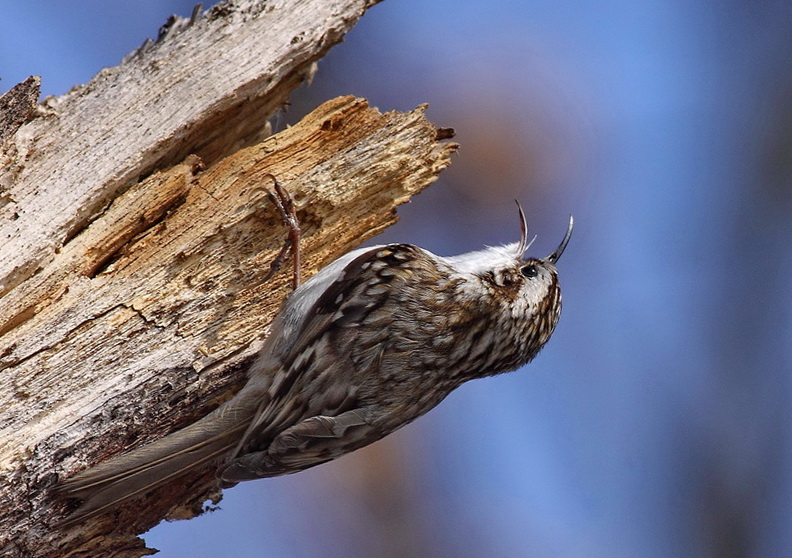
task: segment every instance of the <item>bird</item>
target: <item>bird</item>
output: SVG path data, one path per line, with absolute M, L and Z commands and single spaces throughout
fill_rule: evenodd
M 525 257 L 530 243 L 524 211 L 517 201 L 521 230 L 520 241 L 445 258 L 413 244 L 396 243 L 359 248 L 341 256 L 299 286 L 299 225 L 290 195 L 275 180 L 275 192 L 268 193 L 292 232 L 273 265 L 273 274 L 287 250 L 293 250 L 296 288 L 285 300 L 250 370 L 245 386 L 227 402 L 193 424 L 149 444 L 120 455 L 61 481 L 55 490 L 60 497 L 81 499 L 82 504 L 60 524 L 67 527 L 105 512 L 202 467 L 213 464 L 220 487 L 228 488 L 242 481 L 294 473 L 322 464 L 379 440 L 431 410 L 458 386 L 469 380 L 512 371 L 531 361 L 551 337 L 561 314 L 561 293 L 556 265 L 571 237 L 574 222 L 571 215 L 566 232 L 557 249 L 545 258 Z

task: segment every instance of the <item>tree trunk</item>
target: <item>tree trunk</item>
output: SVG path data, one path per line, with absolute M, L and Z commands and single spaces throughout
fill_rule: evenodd
M 65 531 L 51 526 L 68 512 L 71 503 L 53 498 L 52 489 L 58 479 L 185 426 L 227 400 L 244 381 L 245 373 L 291 284 L 288 269 L 263 282 L 287 232 L 265 195 L 274 175 L 294 196 L 303 231 L 303 272 L 306 276 L 395 221 L 395 207 L 436 179 L 457 145 L 440 142 L 451 134 L 428 123 L 421 107 L 411 112 L 382 114 L 360 99 L 345 96 L 324 103 L 296 125 L 268 138 L 266 120 L 285 102 L 290 91 L 313 71 L 315 61 L 340 39 L 371 3 L 364 0 L 304 0 L 279 3 L 241 0 L 168 22 L 157 43 L 147 43 L 116 67 L 103 70 L 90 83 L 40 105 L 25 106 L 35 79 L 9 100 L 15 111 L 0 125 L 0 211 L 0 473 L 0 548 L 5 556 L 139 556 L 150 553 L 136 536 L 166 517 L 191 517 L 207 496 L 219 498 L 211 469 L 181 480 L 117 511 Z

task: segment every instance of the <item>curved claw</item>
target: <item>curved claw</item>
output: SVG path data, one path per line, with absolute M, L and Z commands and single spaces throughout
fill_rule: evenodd
M 528 230 L 526 217 L 519 201 L 515 200 L 518 210 L 520 219 L 521 231 L 520 240 L 517 249 L 517 258 L 520 260 L 536 238 L 536 235 L 532 240 L 528 241 Z

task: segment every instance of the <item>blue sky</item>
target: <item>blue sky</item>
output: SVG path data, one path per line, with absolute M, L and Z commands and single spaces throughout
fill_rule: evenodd
M 377 241 L 409 241 L 446 255 L 515 240 L 519 230 L 512 199 L 525 205 L 539 256 L 550 252 L 562 237 L 568 213 L 575 214 L 576 231 L 560 266 L 565 305 L 559 328 L 543 353 L 523 371 L 464 385 L 430 414 L 370 449 L 295 476 L 246 483 L 226 492 L 221 511 L 186 522 L 160 525 L 145 537 L 166 556 L 552 556 L 556 557 L 777 556 L 792 554 L 790 484 L 792 293 L 787 280 L 792 264 L 791 178 L 792 8 L 784 2 L 660 1 L 432 3 L 387 0 L 374 7 L 322 63 L 313 86 L 296 91 L 287 122 L 332 96 L 351 93 L 365 97 L 382 110 L 408 110 L 426 101 L 434 123 L 455 128 L 462 149 L 440 181 L 400 211 L 403 220 Z M 111 3 L 80 1 L 67 4 L 33 1 L 6 6 L 0 24 L 0 88 L 6 89 L 31 74 L 41 74 L 44 94 L 62 94 L 155 35 L 169 13 L 190 14 L 191 4 L 180 2 Z

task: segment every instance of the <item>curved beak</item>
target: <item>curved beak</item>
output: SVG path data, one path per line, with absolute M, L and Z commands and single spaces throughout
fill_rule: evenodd
M 558 261 L 565 249 L 571 237 L 572 232 L 574 223 L 572 214 L 570 215 L 568 228 L 564 237 L 557 249 L 545 259 L 554 264 Z

